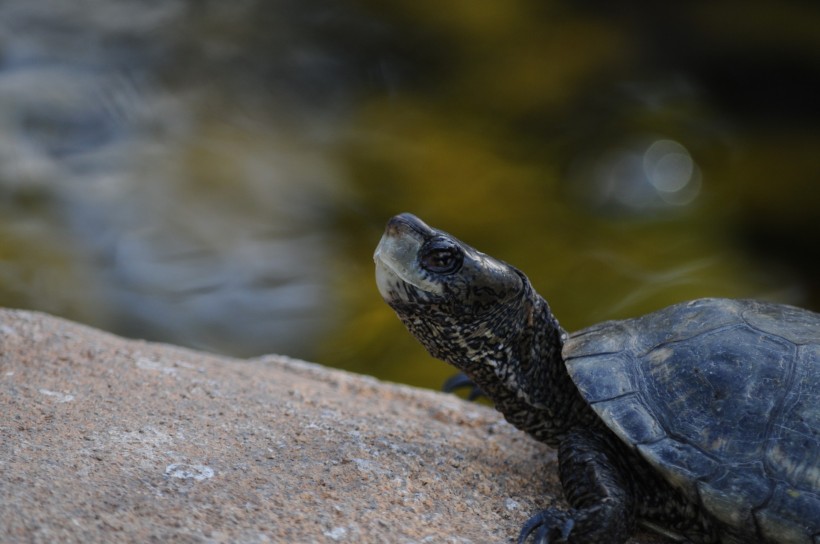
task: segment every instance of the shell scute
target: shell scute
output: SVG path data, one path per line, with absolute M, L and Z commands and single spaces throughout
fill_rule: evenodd
M 764 336 L 746 325 L 709 332 L 687 341 L 662 346 L 656 349 L 666 352 L 663 358 L 652 357 L 652 352 L 636 361 L 636 366 L 646 384 L 642 393 L 658 415 L 668 432 L 710 454 L 734 463 L 740 463 L 761 459 L 772 421 L 788 389 L 797 348 L 779 338 Z
M 726 299 L 700 299 L 676 305 L 630 320 L 631 326 L 636 332 L 634 341 L 639 351 L 647 351 L 672 342 L 679 342 L 692 338 L 709 331 L 737 324 L 741 321 L 742 306 L 737 301 Z
M 673 485 L 683 490 L 692 500 L 697 498 L 696 481 L 710 477 L 721 469 L 720 463 L 691 445 L 680 442 L 672 438 L 668 437 L 653 443 L 637 445 L 637 449 L 646 460 Z
M 742 317 L 750 326 L 770 334 L 779 336 L 789 341 L 799 345 L 814 343 L 818 343 L 820 334 L 818 321 L 815 315 L 795 307 L 757 302 L 751 304 L 749 308 L 743 311 Z
M 637 391 L 636 375 L 628 368 L 633 364 L 623 352 L 619 354 L 591 357 L 584 357 L 568 360 L 566 364 L 574 379 L 575 383 L 587 401 L 593 403 L 618 397 Z
M 820 510 L 820 496 L 793 488 L 780 483 L 775 489 L 770 501 L 762 508 L 754 513 L 757 524 L 763 536 L 772 541 L 800 544 L 812 544 L 820 541 L 820 518 L 818 514 Z
M 720 475 L 704 481 L 699 481 L 697 485 L 701 502 L 712 515 L 725 524 L 731 527 L 750 527 L 754 522 L 754 510 L 768 501 L 772 493 L 774 485 L 765 475 L 764 470 L 761 464 L 742 467 L 742 470 L 728 469 Z
M 611 353 L 619 353 L 625 350 L 632 337 L 629 330 L 624 326 L 624 322 L 610 321 L 593 326 L 574 333 L 566 340 L 562 351 L 565 360 L 592 355 Z
M 612 430 L 626 442 L 632 444 L 637 444 L 657 441 L 665 437 L 666 435 L 657 418 L 652 411 L 641 399 L 639 395 L 629 395 L 593 404 L 594 409 L 607 425 Z
M 801 346 L 791 388 L 787 391 L 782 410 L 778 417 L 773 420 L 769 446 L 766 457 L 769 470 L 773 477 L 785 479 L 802 488 L 820 490 L 820 390 L 818 377 L 820 357 L 820 345 Z

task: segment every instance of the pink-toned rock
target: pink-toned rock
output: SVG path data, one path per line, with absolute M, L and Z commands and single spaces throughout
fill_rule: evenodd
M 0 309 L 0 539 L 4 542 L 501 542 L 512 542 L 525 518 L 558 499 L 554 452 L 506 424 L 494 410 L 447 395 L 388 383 L 278 356 L 237 361 L 170 346 L 127 340 L 43 314 Z M 644 534 L 633 542 L 660 542 Z

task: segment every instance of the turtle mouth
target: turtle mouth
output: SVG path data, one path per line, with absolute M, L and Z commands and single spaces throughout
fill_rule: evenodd
M 373 256 L 376 267 L 376 282 L 380 293 L 386 301 L 406 300 L 408 294 L 407 290 L 415 287 L 416 294 L 440 294 L 443 288 L 440 284 L 430 281 L 418 266 L 417 257 L 419 250 L 424 242 L 424 236 L 411 226 L 403 223 L 396 224 L 391 222 L 388 226 L 377 247 Z
M 421 277 L 413 265 L 415 260 L 411 263 L 396 259 L 395 248 L 391 240 L 384 236 L 374 254 L 374 260 L 376 267 L 376 282 L 380 293 L 386 301 L 408 298 L 402 295 L 410 286 L 421 293 L 440 294 L 442 290 L 441 286 Z
M 376 267 L 375 273 L 377 287 L 382 297 L 385 301 L 390 302 L 405 298 L 400 296 L 400 287 L 404 284 L 409 283 L 404 280 L 395 269 L 386 262 L 380 258 L 377 252 L 374 256 Z

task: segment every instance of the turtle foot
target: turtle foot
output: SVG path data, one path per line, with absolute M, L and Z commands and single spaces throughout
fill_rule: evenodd
M 462 373 L 459 373 L 447 379 L 442 386 L 442 391 L 450 393 L 460 389 L 469 388 L 468 400 L 475 400 L 485 395 L 478 386 L 466 375 Z
M 567 512 L 554 508 L 550 508 L 539 513 L 527 520 L 521 530 L 518 540 L 518 544 L 524 544 L 532 534 L 534 537 L 534 544 L 565 544 L 569 543 L 570 534 L 575 524 L 574 519 Z

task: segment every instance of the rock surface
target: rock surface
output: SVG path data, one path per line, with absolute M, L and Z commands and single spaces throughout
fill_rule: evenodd
M 388 383 L 281 357 L 235 360 L 164 345 L 127 340 L 53 317 L 24 311 L 0 310 L 0 533 L 4 542 L 477 542 L 511 542 L 523 521 L 542 507 L 559 502 L 554 452 L 506 424 L 495 411 L 451 396 Z M 634 543 L 661 542 L 643 534 Z

